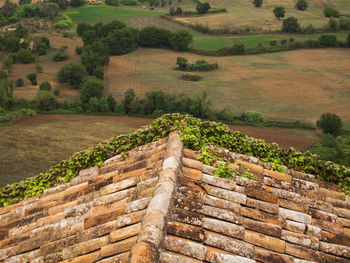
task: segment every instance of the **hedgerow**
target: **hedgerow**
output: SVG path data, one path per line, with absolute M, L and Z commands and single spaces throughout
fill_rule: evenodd
M 179 131 L 185 147 L 191 149 L 200 151 L 207 145 L 215 145 L 236 152 L 256 157 L 263 161 L 271 162 L 276 171 L 283 165 L 296 170 L 316 175 L 318 179 L 328 181 L 340 185 L 346 192 L 350 190 L 350 168 L 327 161 L 320 160 L 319 156 L 306 152 L 299 152 L 293 148 L 285 149 L 280 148 L 276 143 L 267 143 L 262 140 L 249 137 L 237 131 L 232 131 L 225 125 L 221 123 L 200 120 L 189 115 L 176 114 L 166 114 L 155 120 L 150 125 L 142 127 L 133 133 L 113 138 L 85 151 L 78 152 L 68 159 L 62 161 L 48 170 L 39 174 L 34 177 L 28 178 L 20 182 L 5 186 L 0 191 L 0 206 L 6 206 L 26 198 L 41 194 L 46 189 L 68 182 L 77 175 L 80 170 L 97 165 L 101 166 L 104 161 L 113 156 L 120 154 L 126 157 L 128 151 L 138 146 L 158 140 L 163 137 L 167 136 L 171 131 L 177 130 Z

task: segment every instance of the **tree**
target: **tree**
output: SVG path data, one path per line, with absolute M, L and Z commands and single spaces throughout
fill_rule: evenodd
M 82 23 L 78 23 L 76 31 L 78 35 L 82 37 L 85 32 L 89 30 L 93 29 L 92 25 L 89 24 L 84 22 L 80 22 Z
M 328 30 L 333 31 L 339 31 L 340 29 L 339 21 L 336 19 L 332 18 L 330 19 L 329 20 L 327 26 Z
M 107 99 L 108 109 L 108 111 L 113 112 L 115 112 L 117 104 L 116 100 L 115 100 L 110 94 Z
M 8 18 L 12 16 L 13 16 L 15 10 L 17 6 L 17 4 L 10 1 L 11 0 L 6 0 L 4 4 L 1 9 L 3 15 Z
M 337 136 L 340 134 L 340 131 L 343 124 L 341 118 L 335 114 L 333 114 L 328 112 L 323 114 L 322 114 L 321 118 L 318 120 L 316 124 L 318 128 L 322 130 L 325 134 L 326 133 L 330 134 L 336 137 Z
M 337 45 L 337 39 L 335 35 L 321 35 L 319 38 L 319 43 L 321 46 L 332 47 Z
M 209 9 L 211 9 L 211 8 L 208 2 L 203 3 L 199 2 L 196 7 L 196 10 L 198 14 L 204 14 L 208 13 Z
M 122 101 L 123 108 L 125 113 L 127 114 L 131 112 L 131 103 L 136 99 L 136 95 L 134 90 L 133 89 L 129 89 L 124 93 L 124 97 Z
M 303 11 L 307 10 L 308 6 L 307 2 L 304 0 L 298 0 L 297 4 L 296 2 L 296 7 L 298 10 Z
M 87 45 L 91 44 L 99 39 L 98 35 L 95 29 L 90 29 L 86 31 L 85 31 L 82 36 L 82 39 L 85 45 Z
M 207 118 L 209 115 L 210 107 L 211 103 L 209 99 L 208 98 L 207 94 L 203 92 L 201 95 L 197 94 L 193 100 L 190 106 L 190 113 L 196 117 L 201 118 Z
M 78 88 L 81 83 L 88 75 L 84 66 L 80 63 L 75 62 L 71 62 L 67 64 L 63 65 L 57 74 L 58 82 L 63 83 L 68 82 L 70 85 L 76 87 L 74 88 Z
M 348 47 L 350 47 L 350 32 L 347 36 L 347 41 L 346 42 Z
M 5 38 L 4 43 L 5 49 L 9 52 L 17 52 L 19 50 L 20 46 L 20 39 L 14 36 L 10 36 Z
M 99 79 L 93 76 L 94 77 L 89 77 L 80 85 L 81 87 L 81 96 L 80 98 L 82 103 L 88 103 L 90 99 L 90 98 L 95 97 L 99 99 L 103 96 L 104 85 L 102 80 Z
M 173 49 L 183 51 L 188 49 L 190 44 L 192 44 L 193 38 L 193 36 L 187 31 L 183 29 L 178 29 L 180 30 L 175 31 L 170 38 L 170 43 Z
M 86 1 L 82 0 L 70 0 L 70 5 L 73 7 L 79 7 L 85 4 L 83 3 Z
M 169 38 L 171 35 L 171 31 L 163 29 L 158 28 L 153 26 L 148 26 L 139 31 L 139 35 L 138 42 L 140 46 L 151 47 L 158 47 L 164 45 L 169 45 Z
M 105 0 L 105 4 L 108 5 L 115 6 L 119 6 L 119 0 Z
M 177 57 L 176 65 L 178 66 L 178 69 L 185 70 L 183 69 L 187 69 L 188 65 L 188 61 L 185 57 L 179 56 L 181 57 Z
M 47 81 L 42 82 L 39 86 L 39 90 L 42 90 L 51 91 L 51 86 L 49 82 Z
M 273 10 L 273 12 L 276 18 L 278 18 L 280 20 L 282 18 L 284 18 L 285 14 L 285 8 L 283 7 L 275 7 Z
M 292 17 L 289 17 L 283 20 L 282 29 L 283 32 L 294 33 L 298 32 L 300 31 L 300 27 L 296 18 Z
M 135 28 L 130 27 L 126 27 L 118 30 L 116 30 L 109 34 L 108 35 L 104 40 L 104 42 L 108 47 L 112 55 L 120 55 L 132 52 L 133 51 L 137 48 L 138 44 L 138 30 Z
M 40 90 L 42 91 L 39 91 L 37 99 L 38 100 L 38 104 L 37 105 L 39 110 L 48 111 L 53 110 L 57 108 L 57 101 L 55 96 L 49 91 L 45 90 Z
M 85 46 L 82 51 L 81 57 L 81 61 L 82 63 L 85 67 L 88 73 L 88 74 L 92 75 L 98 66 L 105 66 L 109 61 L 109 55 L 110 53 L 108 49 L 100 40 L 96 41 L 92 44 Z
M 32 85 L 37 85 L 37 74 L 35 73 L 30 73 L 26 74 L 27 80 L 28 78 L 29 82 L 30 80 Z
M 324 13 L 325 17 L 329 17 L 327 18 L 332 17 L 339 18 L 340 15 L 338 11 L 330 7 L 325 7 L 323 10 L 323 15 Z
M 30 50 L 26 49 L 22 49 L 22 47 L 17 53 L 17 60 L 21 62 L 26 64 L 29 63 L 33 62 L 35 59 L 35 57 Z
M 259 7 L 263 4 L 263 0 L 253 0 L 253 5 L 254 3 L 255 7 Z
M 7 75 L 4 71 L 0 71 L 0 107 L 7 108 L 8 108 L 8 102 L 12 100 L 13 87 L 13 83 L 10 79 L 9 80 Z

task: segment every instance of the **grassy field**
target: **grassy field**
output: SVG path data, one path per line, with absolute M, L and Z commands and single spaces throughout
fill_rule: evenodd
M 5 154 L 0 154 L 0 186 L 21 180 L 30 175 L 34 175 L 63 159 L 67 158 L 76 152 L 85 149 L 111 137 L 131 132 L 142 126 L 150 123 L 151 119 L 123 117 L 93 116 L 71 115 L 39 115 L 41 116 L 26 117 L 7 127 L 0 127 L 0 152 Z M 318 134 L 314 131 L 306 131 L 290 129 L 247 127 L 242 126 L 236 127 L 231 126 L 236 130 L 238 129 L 248 134 L 261 138 L 277 142 L 286 147 L 293 145 L 302 150 L 312 143 L 318 140 Z
M 255 8 L 252 3 L 252 1 L 230 0 L 208 0 L 211 6 L 212 7 L 225 8 L 229 11 L 226 13 L 215 14 L 195 17 L 181 17 L 177 18 L 182 22 L 195 24 L 198 23 L 209 26 L 211 28 L 221 28 L 225 26 L 234 27 L 251 26 L 265 31 L 272 30 L 281 30 L 282 21 L 275 18 L 273 11 L 274 7 L 281 6 L 285 8 L 286 12 L 285 17 L 293 16 L 297 18 L 301 26 L 307 26 L 311 24 L 317 28 L 323 27 L 329 20 L 323 16 L 323 9 L 326 5 L 332 7 L 338 10 L 343 14 L 350 14 L 350 2 L 343 0 L 311 0 L 307 1 L 309 8 L 305 11 L 299 11 L 294 7 L 296 2 L 295 0 L 288 0 L 284 1 L 274 0 L 264 0 L 263 5 L 259 8 Z
M 240 114 L 247 110 L 257 110 L 262 112 L 270 118 L 290 120 L 289 119 L 310 121 L 314 123 L 326 111 L 337 113 L 346 123 L 350 123 L 350 54 L 348 49 L 331 49 L 301 50 L 285 52 L 246 56 L 218 57 L 207 57 L 186 53 L 182 53 L 166 50 L 140 48 L 136 52 L 118 57 L 111 57 L 110 63 L 105 72 L 105 88 L 106 94 L 111 94 L 120 102 L 125 90 L 134 88 L 138 96 L 142 96 L 147 92 L 155 90 L 162 90 L 167 93 L 176 94 L 184 93 L 193 96 L 204 91 L 208 93 L 215 108 L 226 108 L 235 113 Z M 174 70 L 177 56 L 185 56 L 191 63 L 199 59 L 206 59 L 209 63 L 218 62 L 219 67 L 216 71 L 197 73 L 202 76 L 203 80 L 196 82 L 185 81 L 178 78 L 182 72 Z

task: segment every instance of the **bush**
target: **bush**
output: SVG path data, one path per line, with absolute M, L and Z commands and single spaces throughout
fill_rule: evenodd
M 48 81 L 44 81 L 46 82 L 42 82 L 39 86 L 39 89 L 42 90 L 51 91 L 51 86 L 49 82 Z
M 338 136 L 340 133 L 340 132 L 342 125 L 343 125 L 341 120 L 340 117 L 335 114 L 329 113 L 328 112 L 323 114 L 322 114 L 321 118 L 318 120 L 316 124 L 318 128 L 319 128 L 325 133 L 326 133 L 330 134 L 334 136 Z
M 275 7 L 273 10 L 273 12 L 276 18 L 280 19 L 279 20 L 285 16 L 285 8 L 283 7 Z
M 95 77 L 88 77 L 81 85 L 81 102 L 84 103 L 88 103 L 90 99 L 91 98 L 95 97 L 99 99 L 103 96 L 103 92 L 104 86 L 103 81 Z
M 85 68 L 81 63 L 75 62 L 71 62 L 67 64 L 63 65 L 57 74 L 58 82 L 63 83 L 67 82 L 72 86 L 78 88 L 81 83 L 85 77 L 89 76 L 88 75 Z
M 259 7 L 263 4 L 263 0 L 253 0 L 253 5 L 254 3 L 255 7 Z
M 82 51 L 81 57 L 81 61 L 87 71 L 90 75 L 94 74 L 94 71 L 96 71 L 97 67 L 101 67 L 103 72 L 103 66 L 105 66 L 109 61 L 110 50 L 100 41 L 95 41 L 93 44 L 85 46 Z
M 220 49 L 218 52 L 219 54 L 224 55 L 241 55 L 245 53 L 245 48 L 244 44 L 233 44 L 233 46 L 232 47 L 228 47 Z
M 110 51 L 112 55 L 120 55 L 132 52 L 133 51 L 137 48 L 138 44 L 138 30 L 134 28 L 130 27 L 126 27 L 124 28 L 115 30 L 109 34 L 108 35 L 104 40 L 105 45 L 106 44 Z
M 83 0 L 70 0 L 70 5 L 73 7 L 79 7 L 83 5 L 84 5 L 85 1 Z
M 182 15 L 183 12 L 181 7 L 177 7 L 174 14 L 177 15 Z
M 296 33 L 300 31 L 300 27 L 296 18 L 292 17 L 289 17 L 283 20 L 282 29 L 283 32 L 294 33 Z
M 38 55 L 43 55 L 47 54 L 47 52 L 50 48 L 50 42 L 48 38 L 46 37 L 35 37 L 33 43 L 34 41 L 34 45 L 33 47 L 34 51 L 38 53 Z
M 75 53 L 79 55 L 81 55 L 83 48 L 84 47 L 78 46 L 75 48 Z
M 171 31 L 163 29 L 158 28 L 153 26 L 148 26 L 139 31 L 139 35 L 138 42 L 140 46 L 151 47 L 168 46 L 169 44 L 169 39 L 171 35 Z
M 266 122 L 266 119 L 262 113 L 257 111 L 249 110 L 242 115 L 243 120 L 248 122 L 249 123 L 261 123 Z
M 61 52 L 62 51 L 58 51 L 54 54 L 53 58 L 53 62 L 54 61 L 58 62 L 63 61 L 67 59 L 68 59 L 69 56 L 68 55 Z
M 119 0 L 105 0 L 105 4 L 112 6 L 119 6 Z
M 21 48 L 17 53 L 17 60 L 21 62 L 26 64 L 29 63 L 33 62 L 35 59 L 35 57 L 30 50 L 24 49 Z
M 128 6 L 135 6 L 139 3 L 135 0 L 121 0 L 121 4 Z
M 181 51 L 188 50 L 189 46 L 190 44 L 191 46 L 193 39 L 193 37 L 187 30 L 181 29 L 176 31 L 171 35 L 170 39 L 170 43 L 173 49 Z
M 8 37 L 7 36 L 4 40 L 4 46 L 7 51 L 13 53 L 18 51 L 20 47 L 20 39 L 16 37 L 12 36 Z
M 201 76 L 197 75 L 187 74 L 182 74 L 181 73 L 180 78 L 187 81 L 197 81 L 201 80 Z
M 24 82 L 22 78 L 18 78 L 16 81 L 16 87 L 20 87 L 24 86 Z
M 188 60 L 184 57 L 177 57 L 176 65 L 178 66 L 177 68 L 181 70 L 186 70 L 188 67 Z
M 350 32 L 347 36 L 346 43 L 349 48 L 350 46 Z
M 326 26 L 328 30 L 333 31 L 339 31 L 340 29 L 339 21 L 337 19 L 331 18 L 328 22 L 327 26 Z
M 37 105 L 38 109 L 44 111 L 48 111 L 53 110 L 57 108 L 57 101 L 55 96 L 49 91 L 45 90 L 40 90 L 42 91 L 39 91 L 37 99 L 38 103 Z
M 214 70 L 218 68 L 218 64 L 217 63 L 213 63 L 211 64 L 204 60 L 197 60 L 195 64 L 191 64 L 188 66 L 188 70 L 195 71 L 209 71 Z
M 325 17 L 329 17 L 327 18 L 332 17 L 339 18 L 340 15 L 338 11 L 330 7 L 325 7 L 323 11 L 323 15 L 324 13 Z
M 62 30 L 67 29 L 68 29 L 72 28 L 73 24 L 73 23 L 70 17 L 66 15 L 63 15 L 63 19 L 53 24 L 53 28 L 56 29 Z
M 296 7 L 298 10 L 303 11 L 307 10 L 308 6 L 307 2 L 304 0 L 298 0 L 297 4 L 296 2 Z
M 204 14 L 208 13 L 209 9 L 211 9 L 211 8 L 208 2 L 203 3 L 199 2 L 198 1 L 196 8 L 197 13 L 200 14 Z
M 335 35 L 321 35 L 319 39 L 319 42 L 321 46 L 329 47 L 333 47 L 337 45 L 337 39 Z
M 30 73 L 26 74 L 27 79 L 30 81 L 32 85 L 37 85 L 37 74 L 35 73 Z
M 277 40 L 274 40 L 270 41 L 270 46 L 276 46 L 277 44 Z
M 55 89 L 54 89 L 53 93 L 57 98 L 60 94 L 60 90 L 61 89 L 57 88 Z
M 115 99 L 110 95 L 109 95 L 107 99 L 108 111 L 113 112 L 115 112 L 117 105 L 117 103 Z
M 310 25 L 306 26 L 301 29 L 301 32 L 307 34 L 315 33 L 316 31 L 316 30 L 311 23 Z
M 41 65 L 37 64 L 36 63 L 35 68 L 36 72 L 38 73 L 42 73 L 43 71 L 43 69 Z
M 285 39 L 283 39 L 280 41 L 281 45 L 285 45 L 287 42 L 287 40 Z
M 339 25 L 341 30 L 350 30 L 350 18 L 346 17 L 341 17 L 339 20 Z

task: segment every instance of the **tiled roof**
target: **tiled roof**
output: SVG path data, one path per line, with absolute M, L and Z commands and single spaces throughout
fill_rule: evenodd
M 255 158 L 222 150 L 222 154 L 230 161 L 229 168 L 236 171 L 244 170 L 257 180 L 237 176 L 229 180 L 214 176 L 216 168 L 208 166 L 197 160 L 199 153 L 183 148 L 179 135 L 174 132 L 167 138 L 132 150 L 125 161 L 120 155 L 107 160 L 101 168 L 94 167 L 84 170 L 69 183 L 47 190 L 44 194 L 4 208 L 0 208 L 0 262 L 147 262 L 177 263 L 216 262 L 248 263 L 259 262 L 279 262 L 296 263 L 319 262 L 350 262 L 350 202 L 337 186 L 316 180 L 315 176 L 287 169 L 285 174 L 270 170 L 270 165 Z

